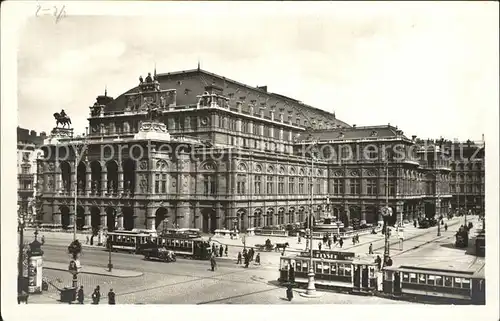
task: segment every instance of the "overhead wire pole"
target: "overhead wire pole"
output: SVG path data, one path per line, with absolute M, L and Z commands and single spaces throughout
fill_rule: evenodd
M 314 153 L 311 148 L 311 169 L 310 184 L 311 188 L 310 193 L 311 198 L 310 201 L 310 209 L 309 214 L 308 225 L 310 237 L 310 250 L 309 248 L 310 253 L 308 278 L 308 282 L 307 289 L 305 293 L 301 293 L 302 296 L 307 297 L 313 298 L 319 296 L 316 291 L 315 284 L 315 276 L 313 262 L 313 210 L 314 204 L 313 206 L 314 188 Z M 311 146 L 315 147 L 318 143 L 313 141 Z
M 391 213 L 389 206 L 389 201 L 388 197 L 389 191 L 389 183 L 388 166 L 389 162 L 387 156 L 385 160 L 386 181 L 385 188 L 386 186 L 385 193 L 386 191 L 385 200 L 386 205 L 383 213 L 384 219 L 385 235 L 384 252 L 383 267 L 385 267 L 389 258 L 390 254 L 389 233 L 388 223 L 387 220 Z

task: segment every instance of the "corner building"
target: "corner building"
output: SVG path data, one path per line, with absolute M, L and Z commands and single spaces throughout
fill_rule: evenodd
M 439 163 L 427 157 L 442 152 L 435 147 L 430 154 L 413 139 L 406 138 L 402 131 L 393 126 L 355 127 L 337 119 L 335 114 L 318 109 L 288 97 L 268 92 L 266 87 L 253 87 L 198 69 L 140 78 L 138 85 L 115 99 L 104 94 L 90 108 L 88 134 L 75 138 L 71 129 L 55 128 L 43 148 L 46 158 L 38 163 L 38 191 L 41 196 L 43 223 L 58 228 L 71 228 L 76 224 L 78 229 L 155 229 L 174 226 L 198 228 L 204 232 L 212 232 L 216 229 L 236 227 L 244 232 L 247 228 L 303 222 L 309 212 L 311 201 L 311 183 L 313 183 L 313 213 L 319 219 L 325 211 L 330 211 L 347 225 L 377 222 L 381 206 L 389 202 L 397 220 L 410 219 L 424 213 L 428 215 L 444 212 L 449 206 L 449 165 L 444 161 Z M 394 160 L 380 155 L 366 159 L 361 152 L 347 160 L 336 152 L 337 158 L 330 157 L 336 146 L 349 145 L 355 150 L 368 144 L 385 145 L 402 145 L 408 159 Z M 85 151 L 82 158 L 75 162 L 74 146 L 79 146 Z M 313 162 L 308 146 L 321 147 Z M 77 188 L 77 205 L 75 218 L 74 192 Z

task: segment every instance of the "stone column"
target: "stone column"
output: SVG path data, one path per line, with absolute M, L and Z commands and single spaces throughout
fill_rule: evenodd
M 55 181 L 56 193 L 59 194 L 61 193 L 62 189 L 62 175 L 60 165 L 59 163 L 56 169 Z
M 123 230 L 124 228 L 124 222 L 122 209 L 119 207 L 115 210 L 117 210 L 116 216 L 117 224 L 117 229 L 119 230 Z
M 396 208 L 397 220 L 398 224 L 402 224 L 403 212 L 403 203 L 401 202 L 397 202 L 396 204 Z
M 344 212 L 347 217 L 349 225 L 350 227 L 352 224 L 350 215 L 349 206 L 348 204 L 344 204 Z
M 101 173 L 101 195 L 104 196 L 107 194 L 107 172 L 106 170 L 102 170 Z
M 106 230 L 108 229 L 107 222 L 107 214 L 105 210 L 101 212 L 100 219 L 101 230 Z
M 87 197 L 89 194 L 90 196 L 92 185 L 92 181 L 91 172 L 88 167 L 86 171 L 85 185 L 86 185 L 85 189 Z
M 123 169 L 121 165 L 118 168 L 118 193 L 120 196 L 123 192 L 124 188 L 124 178 Z
M 155 230 L 156 228 L 155 224 L 156 214 L 153 208 L 147 207 L 146 210 L 146 228 L 150 230 Z
M 88 230 L 91 229 L 91 215 L 90 210 L 88 206 L 84 206 L 84 219 L 85 219 L 83 228 L 84 230 Z
M 222 227 L 222 223 L 224 215 L 224 209 L 222 205 L 223 204 L 217 203 L 216 206 L 216 229 L 220 229 Z
M 190 207 L 188 202 L 179 202 L 178 204 L 177 202 L 176 215 L 176 219 L 175 217 L 176 224 L 178 224 L 180 228 L 188 228 L 190 224 L 189 220 L 190 214 Z
M 275 115 L 275 109 L 273 108 L 271 108 L 270 113 L 271 120 L 274 121 Z
M 76 213 L 75 206 L 70 206 L 69 221 L 70 221 L 69 224 L 68 228 L 71 229 L 73 229 L 75 224 L 76 224 Z
M 54 209 L 52 220 L 54 225 L 55 224 L 59 226 L 61 226 L 61 213 L 59 209 L 55 210 Z
M 361 204 L 360 208 L 361 210 L 361 218 L 360 225 L 364 224 L 362 223 L 366 224 L 366 206 L 365 204 Z

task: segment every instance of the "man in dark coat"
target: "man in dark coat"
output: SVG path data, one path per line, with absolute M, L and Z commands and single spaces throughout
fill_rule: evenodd
M 108 304 L 111 305 L 115 305 L 115 294 L 113 290 L 114 289 L 110 289 L 110 291 L 108 293 Z
M 221 245 L 219 249 L 219 257 L 223 257 L 223 255 L 224 249 L 222 245 Z
M 378 270 L 380 271 L 381 267 L 381 263 L 382 261 L 379 255 L 378 254 L 375 260 L 375 262 L 377 265 Z
M 225 248 L 225 255 L 227 258 L 228 254 L 228 245 L 226 245 Z
M 242 256 L 241 252 L 238 252 L 237 260 L 237 264 L 241 264 L 242 262 Z
M 77 300 L 79 304 L 83 304 L 84 300 L 84 295 L 83 286 L 80 286 L 80 287 L 77 294 Z
M 343 240 L 341 237 L 339 240 L 339 244 L 342 249 L 343 244 Z
M 101 286 L 97 285 L 92 295 L 93 304 L 99 304 L 100 298 L 101 296 L 100 291 L 100 287 Z
M 289 271 L 289 281 L 290 283 L 294 283 L 295 281 L 295 274 L 294 267 L 295 266 L 291 265 Z
M 215 271 L 216 265 L 215 254 L 212 254 L 210 261 L 211 265 L 211 270 L 214 271 Z
M 250 257 L 249 253 L 246 253 L 244 256 L 245 268 L 248 268 L 249 264 Z

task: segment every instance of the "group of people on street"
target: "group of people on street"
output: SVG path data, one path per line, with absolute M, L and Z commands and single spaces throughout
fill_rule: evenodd
M 237 264 L 242 264 L 244 261 L 244 268 L 248 268 L 250 262 L 254 260 L 254 258 L 255 252 L 253 248 L 251 248 L 247 251 L 245 247 L 243 250 L 243 254 L 240 252 L 238 252 L 237 261 L 236 265 Z M 260 264 L 260 253 L 256 253 L 258 254 L 255 257 L 255 264 L 261 265 Z
M 101 298 L 100 287 L 101 286 L 97 285 L 93 292 L 91 297 L 92 299 L 92 304 L 96 305 L 99 304 Z M 84 297 L 85 299 L 83 287 L 81 285 L 77 293 L 77 300 L 79 304 L 84 304 Z M 112 288 L 111 288 L 108 293 L 108 304 L 111 305 L 115 305 L 116 301 L 115 300 L 115 294 Z
M 221 245 L 217 245 L 214 243 L 212 243 L 212 254 L 214 254 L 216 258 L 217 257 L 223 257 L 225 253 L 226 258 L 228 255 L 228 245 L 225 245 L 225 249 L 224 247 L 221 243 Z
M 331 235 L 330 233 L 326 233 L 323 237 L 321 242 L 318 243 L 318 248 L 321 252 L 323 246 L 328 246 L 329 250 L 330 249 L 338 244 L 339 247 L 342 248 L 344 243 L 343 239 L 336 234 Z M 356 242 L 360 243 L 359 242 L 359 236 L 356 234 L 353 238 L 353 245 Z M 299 242 L 297 243 L 300 243 L 300 235 L 299 238 Z

